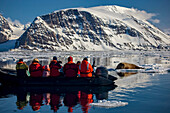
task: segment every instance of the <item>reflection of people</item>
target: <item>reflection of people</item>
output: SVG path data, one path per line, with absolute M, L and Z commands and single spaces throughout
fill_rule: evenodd
M 88 109 L 90 108 L 89 104 L 93 102 L 93 95 L 92 94 L 88 94 L 83 92 L 81 92 L 80 97 L 80 105 L 81 103 L 83 113 L 88 113 Z
M 63 68 L 63 71 L 65 75 L 65 77 L 76 77 L 77 75 L 78 70 L 78 66 L 73 62 L 73 58 L 71 57 L 72 56 L 68 57 L 68 63 L 65 64 Z
M 36 58 L 31 62 L 33 63 L 29 66 L 30 76 L 33 77 L 42 77 L 43 68 L 41 64 L 40 64 L 38 59 Z
M 82 62 L 79 66 L 80 76 L 83 77 L 92 77 L 93 68 L 92 67 L 90 63 L 89 63 L 87 58 L 84 58 Z
M 43 95 L 41 94 L 30 94 L 30 106 L 32 106 L 33 111 L 38 111 L 42 105 Z
M 61 75 L 59 71 L 59 69 L 63 68 L 62 67 L 58 61 L 57 62 L 57 58 L 58 57 L 54 56 L 52 61 L 51 62 L 49 66 L 50 66 L 50 76 L 55 76 L 56 77 Z
M 43 95 L 45 102 L 46 105 L 49 105 L 50 101 L 50 93 L 47 93 Z
M 58 110 L 60 106 L 62 106 L 60 98 L 61 97 L 57 94 L 51 94 L 50 97 L 51 100 L 50 101 L 51 110 L 55 110 L 53 111 L 56 112 Z
M 28 100 L 27 102 L 26 96 L 28 95 L 24 92 L 22 93 L 18 93 L 17 96 L 17 100 L 16 104 L 18 109 L 21 110 L 26 106 L 27 106 Z
M 17 76 L 22 77 L 26 77 L 27 75 L 26 71 L 28 70 L 28 65 L 27 67 L 26 63 L 23 62 L 23 59 L 19 59 L 19 63 L 18 61 L 16 67 L 17 72 Z
M 72 107 L 76 106 L 78 101 L 78 95 L 76 94 L 66 94 L 64 98 L 64 102 L 63 100 L 64 105 L 68 107 L 68 112 L 73 112 L 73 108 Z

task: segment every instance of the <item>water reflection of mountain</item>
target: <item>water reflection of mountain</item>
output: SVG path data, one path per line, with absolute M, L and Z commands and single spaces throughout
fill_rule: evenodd
M 117 99 L 121 100 L 125 98 L 125 97 L 127 98 L 131 98 L 129 97 L 130 93 L 132 94 L 138 90 L 135 89 L 148 87 L 152 85 L 152 78 L 150 77 L 154 77 L 152 75 L 145 73 L 138 73 L 136 74 L 129 75 L 125 76 L 121 76 L 117 78 L 119 79 L 115 81 L 115 84 L 119 86 L 112 92 L 112 91 L 109 93 L 113 94 L 109 97 L 112 99 Z
M 1 86 L 0 89 L 0 98 L 7 98 L 12 95 L 16 95 L 17 96 L 16 107 L 17 108 L 20 110 L 24 110 L 25 107 L 31 107 L 33 111 L 35 111 L 40 110 L 43 106 L 48 105 L 50 106 L 50 109 L 54 111 L 54 112 L 59 111 L 62 106 L 64 106 L 67 108 L 68 112 L 73 112 L 74 109 L 76 105 L 80 106 L 82 111 L 86 113 L 88 113 L 88 109 L 90 109 L 90 105 L 88 105 L 94 101 L 94 95 L 96 97 L 95 99 L 99 100 L 102 99 L 107 99 L 108 97 L 108 91 L 115 89 L 116 86 L 110 86 L 90 87 L 89 86 L 83 87 L 7 87 Z

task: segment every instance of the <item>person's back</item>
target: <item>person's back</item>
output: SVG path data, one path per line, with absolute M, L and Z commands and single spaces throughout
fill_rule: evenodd
M 49 65 L 44 65 L 43 68 L 43 75 L 41 76 L 46 77 L 50 76 L 50 69 Z
M 18 61 L 16 67 L 17 72 L 17 76 L 22 77 L 26 77 L 27 76 L 27 72 L 26 71 L 28 70 L 28 66 L 23 62 L 23 59 L 19 59 L 19 63 Z
M 82 62 L 79 66 L 80 76 L 83 77 L 92 77 L 92 75 L 93 69 L 91 65 L 88 61 L 87 58 L 84 58 Z
M 68 59 L 68 63 L 65 64 L 63 68 L 63 70 L 65 77 L 76 77 L 78 72 L 78 66 L 74 63 L 73 62 L 73 58 L 70 56 Z
M 33 77 L 42 77 L 43 68 L 41 64 L 39 64 L 39 60 L 35 58 L 32 63 L 29 67 L 30 76 Z
M 55 77 L 60 76 L 61 75 L 59 71 L 59 69 L 63 68 L 62 67 L 57 61 L 57 57 L 53 57 L 53 59 L 50 64 L 49 67 L 50 65 L 50 76 Z

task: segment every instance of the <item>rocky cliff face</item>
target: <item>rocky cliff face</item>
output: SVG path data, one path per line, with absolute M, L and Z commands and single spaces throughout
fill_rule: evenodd
M 9 40 L 9 36 L 10 38 L 12 33 L 13 32 L 9 25 L 7 20 L 0 14 L 0 43 L 1 43 L 5 42 Z
M 130 15 L 119 11 L 120 7 L 112 6 L 103 7 L 88 9 L 69 9 L 57 11 L 49 14 L 40 16 L 35 19 L 30 26 L 24 33 L 17 41 L 15 47 L 18 48 L 18 47 L 28 49 L 39 49 L 62 50 L 103 50 L 110 49 L 108 50 L 119 49 L 147 49 L 145 50 L 152 49 L 168 49 L 170 42 L 169 44 L 170 37 L 165 34 L 155 27 L 146 21 L 137 19 L 134 15 Z

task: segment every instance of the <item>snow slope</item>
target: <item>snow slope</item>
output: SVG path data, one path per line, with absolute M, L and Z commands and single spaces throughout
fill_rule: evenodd
M 2 19 L 0 20 L 1 22 L 1 24 L 4 20 L 9 27 L 7 28 L 3 28 L 5 27 L 1 26 L 1 30 L 0 32 L 7 36 L 8 37 L 7 41 L 4 41 L 6 42 L 0 44 L 0 51 L 7 51 L 14 48 L 15 46 L 16 40 L 25 32 L 26 26 L 30 26 L 28 25 L 23 25 L 18 21 L 16 21 L 12 22 L 11 19 L 7 19 L 5 18 L 1 15 L 0 15 Z
M 35 19 L 27 30 L 23 34 L 19 30 L 19 28 L 14 30 L 16 36 L 13 37 L 18 37 L 17 33 L 21 33 L 21 37 L 17 41 L 15 48 L 24 49 L 35 50 L 33 49 L 40 50 L 47 50 L 72 51 L 76 50 L 91 51 L 116 50 L 143 50 L 164 49 L 169 50 L 170 44 L 170 37 L 148 22 L 149 19 L 152 19 L 153 14 L 142 11 L 132 8 L 128 8 L 116 6 L 98 6 L 100 7 L 84 8 L 75 8 L 59 10 L 48 14 L 39 16 L 35 18 Z

